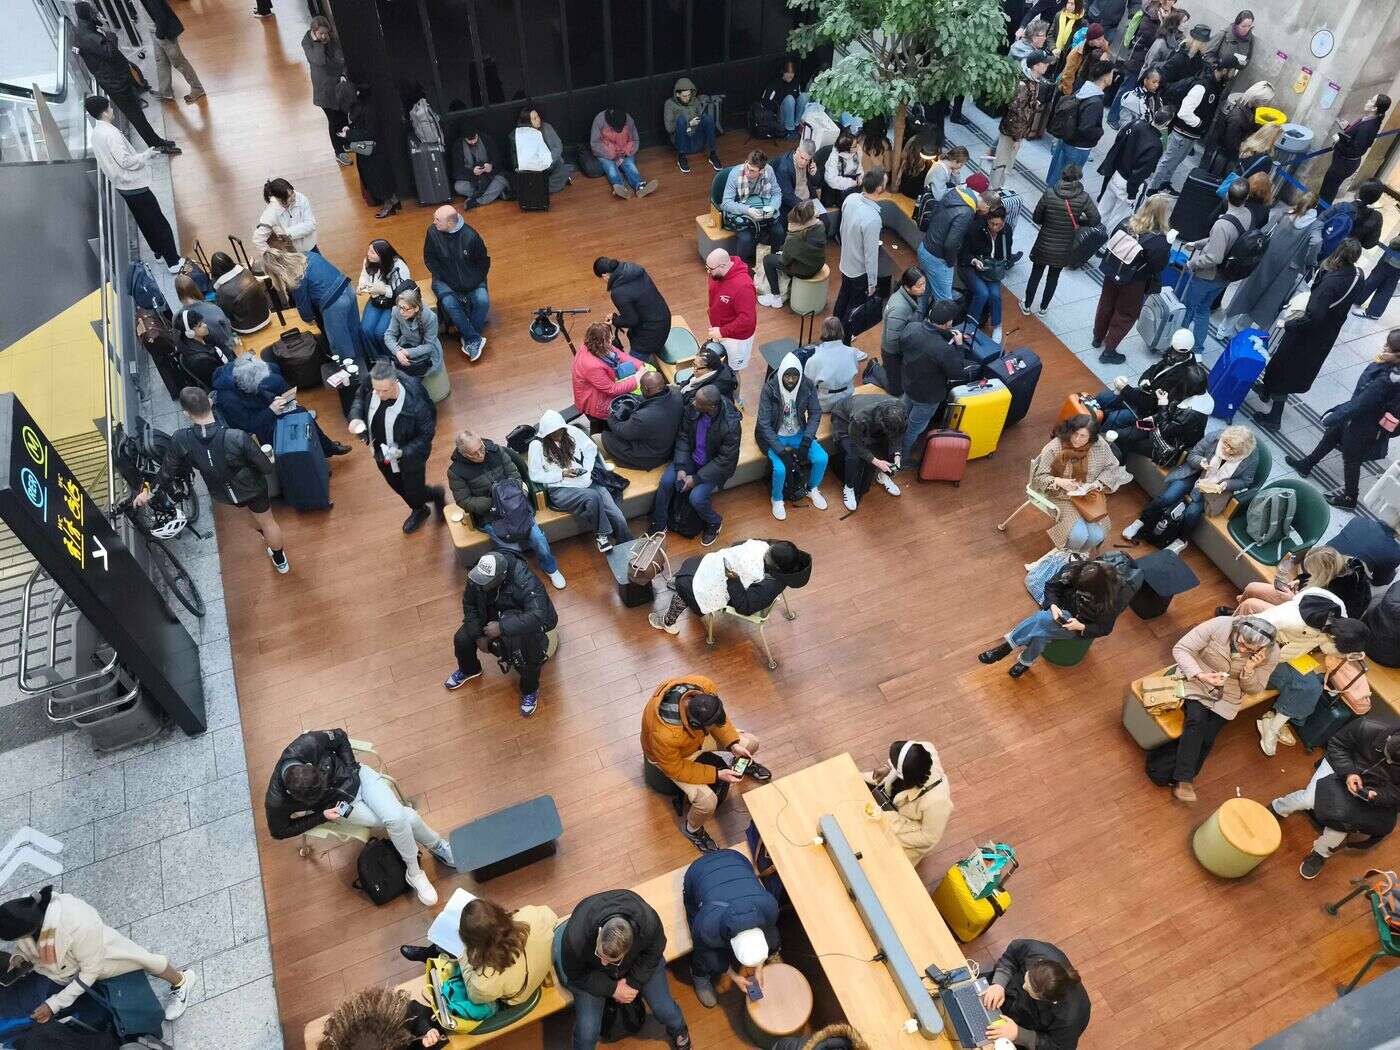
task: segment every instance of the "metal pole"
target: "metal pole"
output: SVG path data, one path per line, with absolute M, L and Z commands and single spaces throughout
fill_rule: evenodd
M 113 445 L 113 404 L 111 386 L 111 312 L 109 306 L 109 280 L 112 276 L 109 265 L 112 250 L 111 239 L 111 186 L 99 168 L 98 175 L 99 207 L 98 212 L 99 227 L 98 236 L 100 270 L 99 283 L 101 306 L 102 379 L 106 425 L 107 509 L 115 505 L 114 450 Z

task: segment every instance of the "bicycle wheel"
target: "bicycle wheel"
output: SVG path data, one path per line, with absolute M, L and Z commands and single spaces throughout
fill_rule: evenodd
M 202 618 L 206 612 L 205 604 L 192 579 L 172 551 L 160 540 L 152 538 L 148 541 L 151 559 L 167 588 L 184 607 L 195 616 Z
M 200 512 L 200 500 L 192 478 L 186 483 L 187 495 L 180 504 L 185 513 L 188 525 L 194 525 L 198 520 Z

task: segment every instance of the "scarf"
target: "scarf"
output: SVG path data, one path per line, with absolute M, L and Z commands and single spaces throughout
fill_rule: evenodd
M 777 192 L 770 166 L 765 166 L 757 179 L 751 180 L 747 174 L 747 168 L 744 164 L 737 168 L 736 195 L 737 200 L 747 202 L 751 197 L 758 196 L 764 198 L 772 198 Z
M 1051 474 L 1056 477 L 1064 478 L 1082 484 L 1088 480 L 1088 457 L 1092 447 L 1092 442 L 1081 449 L 1075 449 L 1062 442 L 1051 463 Z
M 811 199 L 811 192 L 808 186 L 808 172 L 806 166 L 794 164 L 794 183 L 795 195 L 799 202 Z

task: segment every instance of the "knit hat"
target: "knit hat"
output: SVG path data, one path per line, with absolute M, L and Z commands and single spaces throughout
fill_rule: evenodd
M 471 582 L 480 586 L 491 586 L 504 574 L 505 560 L 502 556 L 496 553 L 489 553 L 482 556 L 477 563 L 468 573 L 468 578 Z
M 958 320 L 964 313 L 959 302 L 955 300 L 939 300 L 933 304 L 928 313 L 929 320 L 933 323 L 939 325 L 952 323 Z
M 738 963 L 744 967 L 756 967 L 768 958 L 769 950 L 765 935 L 761 929 L 751 928 L 742 931 L 730 939 L 730 946 Z
M 693 728 L 701 729 L 721 724 L 727 719 L 720 698 L 712 694 L 700 692 L 691 693 L 686 703 L 686 719 Z
M 968 190 L 979 194 L 987 191 L 990 187 L 990 182 L 985 174 L 979 172 L 971 175 L 966 179 L 964 184 Z
M 1105 36 L 1105 30 L 1098 22 L 1089 24 L 1086 35 L 1086 41 L 1093 41 L 1101 39 Z
M 1208 42 L 1211 37 L 1211 30 L 1209 26 L 1203 23 L 1198 23 L 1191 28 L 1190 33 L 1190 37 L 1195 40 L 1202 42 Z

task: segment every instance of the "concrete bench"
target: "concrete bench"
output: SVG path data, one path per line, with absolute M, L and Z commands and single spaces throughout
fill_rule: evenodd
M 660 915 L 666 935 L 665 959 L 669 963 L 688 955 L 693 947 L 683 899 L 683 882 L 687 864 L 631 888 Z M 498 1030 L 483 1035 L 461 1034 L 452 1036 L 443 1046 L 450 1050 L 461 1050 L 482 1045 L 501 1036 L 529 1026 L 546 1017 L 564 1010 L 571 1004 L 572 995 L 555 980 L 542 987 L 539 1003 L 529 1014 Z M 424 1002 L 425 981 L 422 975 L 397 986 L 399 990 L 416 1001 Z M 308 1023 L 304 1031 L 305 1046 L 312 1047 L 318 1046 L 327 1018 L 322 1017 Z M 742 841 L 728 848 L 749 856 L 746 843 Z
M 545 795 L 534 798 L 483 816 L 454 830 L 449 838 L 457 869 L 468 873 L 478 883 L 503 875 L 553 854 L 562 831 L 562 824 L 553 797 Z

